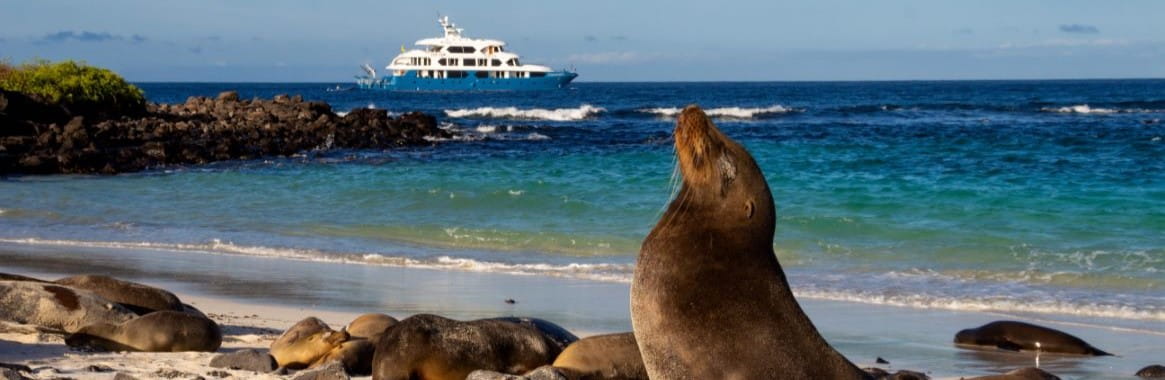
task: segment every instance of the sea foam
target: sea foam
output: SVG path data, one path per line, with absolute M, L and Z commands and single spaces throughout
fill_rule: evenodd
M 483 107 L 468 109 L 462 109 L 444 110 L 446 115 L 453 118 L 483 118 L 564 121 L 575 121 L 587 119 L 606 111 L 605 107 L 597 107 L 587 104 L 574 108 L 543 109 L 539 108 L 527 109 L 520 109 L 516 107 Z
M 768 107 L 754 107 L 750 108 L 740 107 L 725 107 L 705 109 L 704 113 L 712 117 L 748 119 L 763 115 L 780 114 L 795 112 L 795 109 L 779 105 L 773 105 Z M 682 110 L 682 108 L 672 107 L 666 107 L 662 108 L 653 108 L 639 109 L 640 112 L 653 114 L 665 117 L 676 117 Z
M 1077 105 L 1061 107 L 1048 107 L 1042 108 L 1043 111 L 1048 112 L 1063 113 L 1086 114 L 1109 114 L 1121 112 L 1115 109 L 1099 108 L 1093 108 L 1085 103 L 1080 105 Z

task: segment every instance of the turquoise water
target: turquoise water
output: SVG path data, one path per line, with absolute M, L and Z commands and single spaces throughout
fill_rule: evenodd
M 673 168 L 670 132 L 678 108 L 693 101 L 705 107 L 725 132 L 749 148 L 765 172 L 779 209 L 775 249 L 798 296 L 919 307 L 1039 313 L 1165 322 L 1165 87 L 1165 81 L 1136 81 L 610 84 L 583 83 L 570 90 L 530 94 L 409 94 L 323 91 L 332 84 L 142 84 L 153 101 L 174 102 L 231 88 L 247 97 L 293 92 L 332 103 L 337 110 L 374 105 L 396 112 L 420 110 L 437 115 L 445 128 L 462 132 L 461 138 L 398 151 L 319 151 L 286 158 L 166 168 L 115 177 L 49 176 L 9 177 L 0 182 L 0 241 L 12 244 L 171 249 L 195 254 L 212 253 L 561 277 L 608 282 L 629 282 L 639 244 L 670 198 Z

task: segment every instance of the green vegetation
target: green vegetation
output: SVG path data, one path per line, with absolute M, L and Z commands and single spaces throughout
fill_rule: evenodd
M 61 105 L 73 112 L 83 114 L 100 114 L 113 115 L 125 113 L 135 113 L 144 110 L 146 102 L 143 91 L 110 70 L 91 66 L 69 60 L 53 63 L 46 60 L 37 60 L 14 66 L 6 62 L 0 61 L 0 89 L 22 93 L 42 102 Z

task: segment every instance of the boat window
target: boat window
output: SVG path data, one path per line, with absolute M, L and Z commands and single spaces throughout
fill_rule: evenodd
M 438 60 L 438 65 L 444 66 L 445 64 L 446 66 L 446 59 L 443 58 Z
M 463 59 L 463 66 L 476 66 L 477 63 L 475 59 Z
M 467 77 L 467 72 L 465 71 L 448 71 L 447 74 L 447 78 L 463 78 Z
M 475 73 L 475 77 L 478 78 L 486 78 L 489 76 L 489 72 L 485 71 L 476 71 Z
M 537 77 L 545 77 L 547 73 L 543 72 L 533 72 L 529 74 L 533 77 L 539 78 Z
M 440 52 L 441 48 L 440 46 L 432 46 L 427 50 L 430 52 Z
M 501 66 L 501 61 L 497 59 L 492 59 L 491 62 L 491 66 Z
M 514 66 L 521 66 L 518 60 L 519 59 L 513 58 L 507 61 L 507 65 Z
M 461 47 L 457 46 L 448 46 L 446 50 L 451 53 L 461 53 Z

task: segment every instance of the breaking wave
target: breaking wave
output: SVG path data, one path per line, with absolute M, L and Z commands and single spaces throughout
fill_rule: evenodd
M 712 117 L 743 119 L 751 119 L 760 116 L 796 112 L 796 109 L 791 108 L 780 105 L 774 105 L 767 107 L 754 107 L 750 108 L 740 107 L 725 107 L 704 109 L 704 113 Z M 676 107 L 662 107 L 660 108 L 648 108 L 637 110 L 640 112 L 658 115 L 664 117 L 675 117 L 684 109 Z
M 527 109 L 520 109 L 516 107 L 483 107 L 468 109 L 443 110 L 447 116 L 453 118 L 482 118 L 505 119 L 534 120 L 561 121 L 577 121 L 593 117 L 606 111 L 605 107 L 597 107 L 587 104 L 574 108 L 543 109 L 539 108 Z
M 1102 115 L 1124 113 L 1165 113 L 1165 110 L 1157 109 L 1135 108 L 1112 108 L 1094 107 L 1088 104 L 1080 104 L 1076 105 L 1057 107 L 1044 107 L 1039 110 L 1046 112 L 1069 114 L 1081 114 Z

